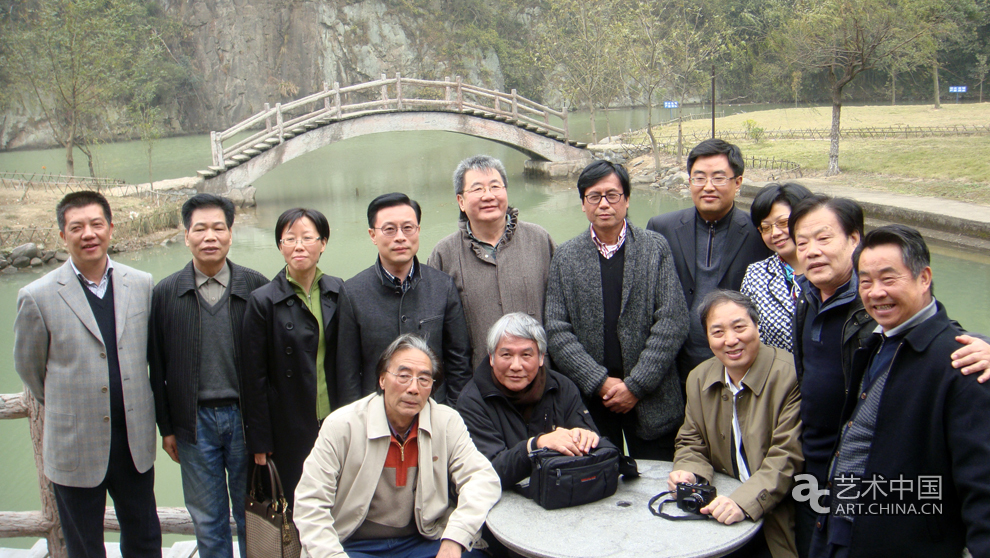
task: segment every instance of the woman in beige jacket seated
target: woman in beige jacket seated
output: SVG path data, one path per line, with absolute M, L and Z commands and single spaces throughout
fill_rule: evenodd
M 685 422 L 677 434 L 674 464 L 668 480 L 669 490 L 675 490 L 678 483 L 704 483 L 710 481 L 715 471 L 735 477 L 743 484 L 729 495 L 719 495 L 700 511 L 727 525 L 744 520 L 763 520 L 762 534 L 758 534 L 745 546 L 730 556 L 772 556 L 776 558 L 797 556 L 793 525 L 793 511 L 787 494 L 803 462 L 800 443 L 799 391 L 791 353 L 760 343 L 757 308 L 749 298 L 735 291 L 715 291 L 706 296 L 699 311 L 714 356 L 691 371 L 686 383 L 687 402 Z

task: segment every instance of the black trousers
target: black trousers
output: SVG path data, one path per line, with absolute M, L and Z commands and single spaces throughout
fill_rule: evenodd
M 68 552 L 69 558 L 105 558 L 104 535 L 104 519 L 107 493 L 111 495 L 121 529 L 120 548 L 123 558 L 162 558 L 162 538 L 154 491 L 154 467 L 143 473 L 137 472 L 132 459 L 124 425 L 114 425 L 112 429 L 110 455 L 106 477 L 98 486 L 90 488 L 70 487 L 53 483 L 56 501 Z
M 586 399 L 586 404 L 591 416 L 603 437 L 607 437 L 621 450 L 625 452 L 622 441 L 624 435 L 629 457 L 636 459 L 642 459 L 666 461 L 673 461 L 676 431 L 652 440 L 646 440 L 636 435 L 637 416 L 635 408 L 629 412 L 624 414 L 614 412 L 607 409 L 599 397 Z

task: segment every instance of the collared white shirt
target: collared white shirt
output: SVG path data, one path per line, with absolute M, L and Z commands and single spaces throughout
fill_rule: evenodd
M 99 283 L 91 281 L 82 274 L 75 265 L 71 257 L 69 259 L 70 264 L 74 272 L 91 292 L 101 299 L 105 296 L 109 283 L 109 279 L 113 264 L 112 260 L 107 255 L 107 263 L 105 271 Z
M 622 229 L 619 235 L 617 243 L 613 245 L 606 244 L 599 239 L 592 225 L 590 228 L 592 239 L 601 254 L 605 259 L 609 259 L 614 256 L 617 251 L 621 248 L 625 241 L 627 228 L 627 222 L 624 220 Z
M 726 384 L 733 395 L 732 416 L 733 440 L 734 445 L 733 450 L 733 454 L 737 465 L 740 481 L 744 482 L 749 479 L 750 475 L 747 465 L 742 453 L 741 429 L 738 417 L 737 402 L 739 394 L 746 389 L 743 385 L 741 379 L 738 387 L 733 383 L 726 369 L 724 369 L 724 379 Z

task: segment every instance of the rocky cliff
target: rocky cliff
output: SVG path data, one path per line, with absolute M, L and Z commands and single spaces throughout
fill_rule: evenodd
M 183 22 L 189 31 L 177 55 L 186 57 L 194 73 L 193 87 L 178 99 L 171 127 L 175 133 L 198 133 L 224 129 L 263 108 L 265 103 L 287 102 L 322 89 L 324 83 L 354 84 L 401 72 L 403 76 L 432 79 L 461 75 L 466 82 L 502 89 L 505 82 L 495 50 L 476 49 L 465 57 L 461 48 L 456 61 L 446 60 L 448 33 L 437 23 L 436 10 L 415 9 L 410 2 L 399 0 L 161 0 L 166 10 Z M 22 108 L 0 118 L 0 149 L 50 145 L 51 136 L 41 118 Z

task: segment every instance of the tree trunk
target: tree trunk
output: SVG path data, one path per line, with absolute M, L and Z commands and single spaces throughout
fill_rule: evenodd
M 896 72 L 891 72 L 891 84 L 892 82 L 891 91 L 891 105 L 894 106 L 896 105 Z
M 841 89 L 837 90 L 833 89 L 832 96 L 833 105 L 832 106 L 832 118 L 830 136 L 829 162 L 827 167 L 826 176 L 834 176 L 841 172 L 838 164 L 839 154 L 840 125 L 841 103 Z
M 153 143 L 149 141 L 147 148 L 148 164 L 149 180 L 149 184 L 152 191 L 154 189 L 153 182 L 152 160 Z
M 652 129 L 652 115 L 653 117 L 652 108 L 652 94 L 651 98 L 647 105 L 648 110 L 647 127 L 647 133 L 651 143 L 651 147 L 654 161 L 655 172 L 659 178 L 660 167 L 659 148 L 656 137 Z
M 678 117 L 678 126 L 677 149 L 677 162 L 678 168 L 682 163 L 683 140 L 682 131 L 682 122 L 680 117 Z
M 67 138 L 65 146 L 66 150 L 66 172 L 68 176 L 74 176 L 74 143 L 73 138 L 71 136 Z
M 934 107 L 936 110 L 940 109 L 940 94 L 938 65 L 937 58 L 933 58 L 933 64 L 932 69 L 933 73 L 934 95 Z
M 596 120 L 596 111 L 594 102 L 589 102 L 590 110 L 591 127 L 592 141 L 593 144 L 597 143 Z

